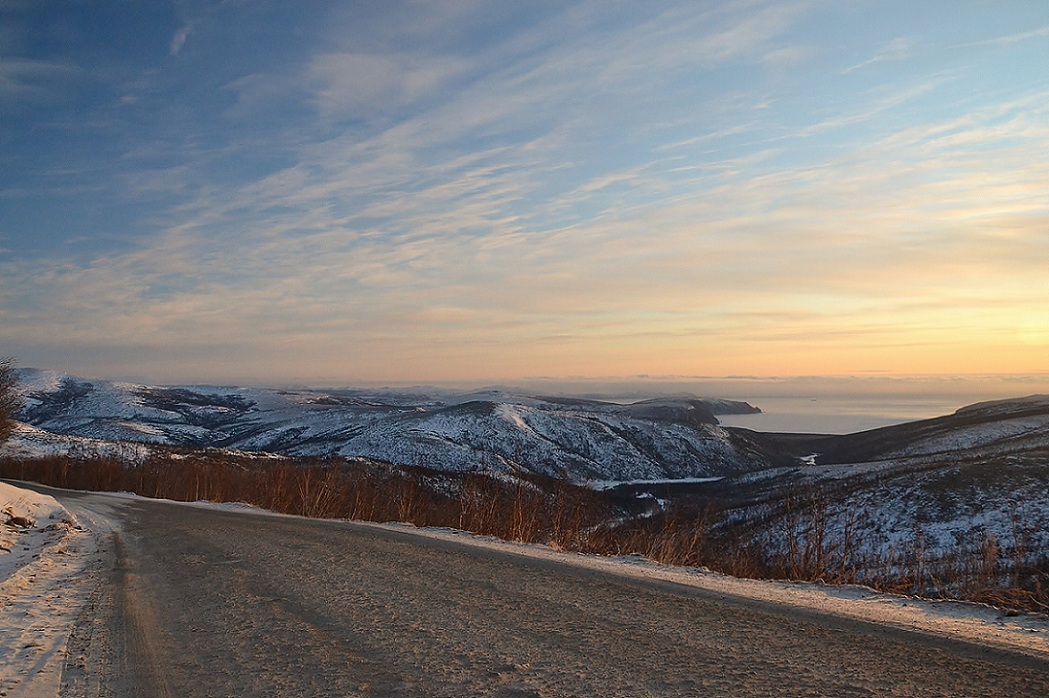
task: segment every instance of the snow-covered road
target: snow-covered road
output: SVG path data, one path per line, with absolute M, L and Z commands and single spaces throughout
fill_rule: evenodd
M 213 506 L 179 505 L 124 496 L 56 493 L 68 512 L 46 497 L 17 500 L 61 525 L 10 535 L 27 544 L 17 559 L 2 553 L 0 629 L 0 690 L 10 697 L 63 695 L 362 695 L 394 696 L 687 695 L 1049 695 L 1049 624 L 1040 616 L 1007 617 L 997 611 L 966 604 L 939 604 L 874 594 L 864 589 L 737 580 L 704 572 L 661 567 L 635 558 L 611 559 L 568 555 L 539 546 L 524 546 L 447 531 L 420 530 L 405 526 L 316 521 Z M 97 531 L 94 540 L 76 528 L 76 521 Z

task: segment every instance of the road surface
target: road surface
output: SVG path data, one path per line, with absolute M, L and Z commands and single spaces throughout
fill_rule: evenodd
M 660 582 L 356 524 L 250 514 L 156 502 L 46 490 L 84 520 L 100 528 L 112 527 L 95 592 L 73 631 L 63 679 L 67 696 L 499 696 L 706 696 L 1040 696 L 1049 695 L 1049 662 L 912 632 Z

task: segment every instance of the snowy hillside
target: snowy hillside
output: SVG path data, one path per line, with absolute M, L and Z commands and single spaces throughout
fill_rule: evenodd
M 753 440 L 719 427 L 716 414 L 754 412 L 756 408 L 740 402 L 683 398 L 648 400 L 625 405 L 592 400 L 529 396 L 497 391 L 465 393 L 435 391 L 287 390 L 201 386 L 159 387 L 83 379 L 44 371 L 22 370 L 20 376 L 26 403 L 18 417 L 43 432 L 87 439 L 232 448 L 304 456 L 360 456 L 396 463 L 453 471 L 486 470 L 498 472 L 529 471 L 581 481 L 700 477 L 734 475 L 794 461 L 768 452 Z M 12 447 L 43 438 L 23 430 Z
M 0 445 L 0 458 L 27 459 L 36 459 L 57 456 L 95 457 L 113 457 L 125 462 L 134 463 L 139 462 L 149 455 L 149 447 L 144 444 L 125 441 L 116 441 L 67 435 L 51 432 L 23 423 L 16 423 L 11 439 Z
M 757 472 L 734 479 L 722 495 L 736 499 L 738 520 L 760 518 L 785 531 L 788 514 L 797 518 L 798 506 L 820 519 L 829 537 L 843 538 L 847 531 L 856 555 L 865 554 L 882 558 L 915 554 L 916 546 L 928 555 L 953 556 L 979 553 L 982 545 L 999 545 L 1011 555 L 1020 551 L 1037 558 L 1049 550 L 1049 396 L 1033 396 L 971 405 L 943 417 L 842 436 L 785 439 L 784 446 L 812 453 L 806 465 Z M 793 513 L 776 506 L 788 492 L 795 500 Z
M 981 403 L 962 408 L 950 415 L 826 439 L 814 445 L 813 449 L 819 452 L 818 462 L 826 464 L 863 462 L 979 449 L 992 454 L 1010 450 L 1023 450 L 1049 444 L 1049 395 L 1035 395 L 1027 397 Z
M 89 380 L 29 369 L 20 373 L 26 400 L 20 418 L 25 421 L 0 455 L 30 457 L 59 453 L 114 455 L 133 463 L 144 459 L 150 444 L 221 448 L 299 456 L 347 456 L 451 472 L 537 473 L 581 482 L 678 481 L 676 485 L 623 485 L 654 502 L 682 494 L 716 499 L 745 519 L 774 520 L 784 493 L 820 490 L 832 529 L 841 531 L 847 520 L 855 538 L 881 551 L 898 549 L 918 531 L 928 547 L 942 551 L 979 541 L 985 532 L 1005 543 L 1021 534 L 1042 550 L 1049 545 L 1049 395 L 975 404 L 947 416 L 842 436 L 763 434 L 718 425 L 716 414 L 755 409 L 745 403 L 717 400 L 670 398 L 621 404 L 585 399 L 528 396 L 493 390 L 460 393 L 441 391 L 285 390 L 205 386 L 160 387 Z
M 1005 592 L 1030 595 L 1025 607 L 1036 607 L 1049 576 L 1049 395 L 974 404 L 946 416 L 841 436 L 767 433 L 720 426 L 716 414 L 755 409 L 745 403 L 673 397 L 622 404 L 584 399 L 530 396 L 492 390 L 464 393 L 437 391 L 288 390 L 202 386 L 160 387 L 82 379 L 43 372 L 23 371 L 24 406 L 14 438 L 0 449 L 0 458 L 29 459 L 56 454 L 115 456 L 137 471 L 158 450 L 177 461 L 201 446 L 263 456 L 343 456 L 430 482 L 436 474 L 447 481 L 424 485 L 444 496 L 462 472 L 483 471 L 539 489 L 565 479 L 602 489 L 616 510 L 609 520 L 630 527 L 631 536 L 648 526 L 660 536 L 694 523 L 712 553 L 741 566 L 741 573 L 848 580 L 918 593 L 974 594 L 983 601 Z M 675 550 L 666 540 L 655 552 Z

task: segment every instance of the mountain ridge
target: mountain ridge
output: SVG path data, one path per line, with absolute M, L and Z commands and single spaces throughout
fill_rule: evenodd
M 756 408 L 747 404 L 678 396 L 624 404 L 572 397 L 513 395 L 505 391 L 446 392 L 237 388 L 229 386 L 154 386 L 82 379 L 55 373 L 29 373 L 21 386 L 26 395 L 21 424 L 0 455 L 17 460 L 58 455 L 113 458 L 133 466 L 158 455 L 175 463 L 198 448 L 220 449 L 251 458 L 338 457 L 396 471 L 438 473 L 449 478 L 479 472 L 510 481 L 565 480 L 605 490 L 651 515 L 693 511 L 698 518 L 714 502 L 722 525 L 734 536 L 755 536 L 751 543 L 774 551 L 790 530 L 802 537 L 809 523 L 838 534 L 837 546 L 853 545 L 855 556 L 883 559 L 920 555 L 977 555 L 988 540 L 1010 555 L 1049 550 L 1049 396 L 1039 395 L 975 403 L 948 415 L 843 435 L 765 433 L 718 425 L 715 410 Z
M 751 440 L 719 426 L 716 414 L 758 412 L 748 403 L 717 398 L 656 398 L 625 404 L 567 397 L 535 396 L 500 390 L 409 392 L 345 389 L 282 389 L 221 386 L 154 386 L 83 378 L 52 372 L 20 369 L 25 403 L 18 417 L 36 428 L 76 437 L 270 452 L 284 455 L 365 457 L 390 462 L 452 471 L 487 470 L 498 472 L 528 471 L 577 481 L 721 476 L 757 470 L 787 461 Z

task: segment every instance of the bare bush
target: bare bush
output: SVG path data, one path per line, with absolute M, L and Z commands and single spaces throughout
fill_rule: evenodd
M 14 359 L 7 357 L 0 360 L 0 444 L 9 438 L 14 426 L 13 416 L 21 405 L 21 396 L 18 390 L 18 382 L 14 367 Z
M 719 508 L 717 501 L 677 501 L 668 508 L 631 514 L 614 504 L 608 495 L 558 479 L 533 476 L 507 481 L 482 472 L 456 474 L 356 460 L 263 459 L 217 451 L 176 454 L 160 451 L 140 464 L 95 455 L 0 460 L 0 475 L 71 489 L 130 492 L 185 501 L 204 500 L 248 503 L 278 512 L 315 517 L 385 521 L 398 520 L 421 526 L 451 527 L 510 540 L 548 544 L 562 550 L 611 555 L 637 554 L 665 564 L 705 567 L 734 576 L 867 584 L 876 590 L 941 598 L 960 598 L 1031 611 L 1049 612 L 1049 556 L 1035 548 L 1025 507 L 1011 507 L 1009 541 L 981 531 L 946 552 L 932 546 L 917 521 L 911 534 L 892 546 L 869 530 L 859 533 L 856 523 L 867 515 L 854 507 L 844 508 L 824 491 L 791 492 L 782 500 L 747 516 Z

